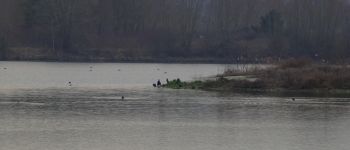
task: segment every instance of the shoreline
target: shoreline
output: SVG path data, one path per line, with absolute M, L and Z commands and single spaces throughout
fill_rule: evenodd
M 334 97 L 349 98 L 350 96 L 350 89 L 330 89 L 332 90 L 324 89 L 302 89 L 298 90 L 292 89 L 285 89 L 281 88 L 271 89 L 260 89 L 240 88 L 226 89 L 222 87 L 217 88 L 197 87 L 193 88 L 189 87 L 178 88 L 166 87 L 165 85 L 165 88 L 177 90 L 183 89 L 188 90 L 198 90 L 212 92 L 216 92 L 226 94 L 239 94 L 260 95 L 269 95 L 282 97 L 295 96 L 317 97 Z M 200 82 L 198 81 L 193 81 L 196 82 Z
M 235 62 L 227 60 L 211 59 L 204 59 L 184 58 L 186 59 L 178 58 L 171 58 L 151 59 L 141 59 L 135 58 L 137 59 L 66 59 L 62 60 L 56 59 L 0 59 L 0 62 L 47 62 L 68 63 L 152 63 L 173 64 L 267 64 L 269 63 L 249 62 Z
M 195 89 L 209 91 L 240 93 L 291 93 L 301 94 L 332 95 L 346 95 L 350 98 L 350 67 L 345 65 L 341 66 L 328 65 L 324 64 L 322 65 L 302 60 L 293 60 L 265 68 L 254 68 L 246 70 L 233 69 L 227 70 L 213 78 L 209 78 L 190 82 L 183 82 L 179 79 L 168 82 L 164 87 L 174 89 Z

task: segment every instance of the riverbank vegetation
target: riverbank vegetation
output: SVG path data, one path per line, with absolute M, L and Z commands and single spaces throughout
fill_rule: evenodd
M 307 60 L 290 60 L 279 64 L 265 68 L 253 68 L 246 70 L 240 70 L 230 69 L 226 71 L 221 75 L 219 75 L 215 78 L 202 81 L 186 82 L 173 82 L 165 87 L 174 88 L 199 89 L 209 90 L 232 91 L 238 90 L 255 91 L 287 91 L 285 90 L 295 91 L 350 91 L 350 67 L 343 65 L 337 65 L 315 64 Z
M 42 60 L 65 61 L 81 61 L 162 60 L 172 58 L 177 60 L 197 58 L 198 62 L 204 59 L 219 61 L 246 63 L 266 63 L 286 58 L 302 56 L 321 61 L 347 61 L 350 55 L 347 51 L 350 47 L 349 41 L 350 25 L 350 5 L 348 0 L 211 0 L 0 0 L 0 60 Z

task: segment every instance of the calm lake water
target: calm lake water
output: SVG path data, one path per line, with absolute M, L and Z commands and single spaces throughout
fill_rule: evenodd
M 227 65 L 211 65 L 203 64 L 199 65 L 179 64 L 120 64 L 56 63 L 0 62 L 0 150 L 348 150 L 350 146 L 350 99 L 346 98 L 304 97 L 298 97 L 294 103 L 290 97 L 277 97 L 255 94 L 229 94 L 189 90 L 182 90 L 160 89 L 151 87 L 152 83 L 159 79 L 163 80 L 177 78 L 188 80 L 215 75 L 223 71 Z M 72 82 L 72 87 L 68 86 L 67 82 Z M 125 96 L 126 100 L 121 100 L 120 96 Z

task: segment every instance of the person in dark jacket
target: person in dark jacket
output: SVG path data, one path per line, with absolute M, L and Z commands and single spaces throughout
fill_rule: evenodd
M 158 79 L 157 86 L 157 87 L 161 87 L 162 85 L 161 81 L 159 80 Z

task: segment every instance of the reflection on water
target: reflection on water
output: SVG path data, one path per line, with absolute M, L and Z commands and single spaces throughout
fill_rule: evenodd
M 188 90 L 176 90 L 152 88 L 148 86 L 123 86 L 116 88 L 103 88 L 99 86 L 79 87 L 60 87 L 48 88 L 46 84 L 36 84 L 32 81 L 25 84 L 41 88 L 28 88 L 24 89 L 8 88 L 1 88 L 0 93 L 0 150 L 62 150 L 66 149 L 83 150 L 135 150 L 139 149 L 148 150 L 230 150 L 234 149 L 241 150 L 347 150 L 349 146 L 350 132 L 349 128 L 350 122 L 350 101 L 346 98 L 314 98 L 299 97 L 294 101 L 287 97 L 268 96 L 259 94 L 230 94 Z M 44 74 L 43 79 L 36 78 L 35 80 L 44 81 L 45 78 L 57 79 L 57 81 L 65 80 L 69 75 L 62 77 L 48 77 Z M 10 85 L 9 81 L 0 81 L 1 83 Z M 55 85 L 59 82 L 51 82 L 50 85 Z M 76 77 L 80 81 L 86 80 L 81 78 Z M 121 96 L 125 96 L 125 100 L 121 100 Z M 11 85 L 21 85 L 19 82 Z M 33 76 L 37 73 L 33 73 L 29 76 Z M 11 79 L 8 75 L 5 79 Z

